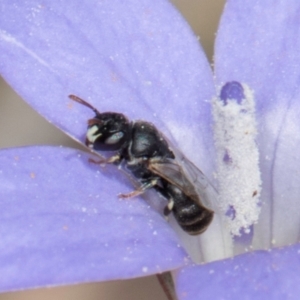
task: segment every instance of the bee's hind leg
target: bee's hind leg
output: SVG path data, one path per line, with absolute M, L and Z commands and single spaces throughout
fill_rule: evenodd
M 174 207 L 174 201 L 172 197 L 170 197 L 170 196 L 166 189 L 163 187 L 157 185 L 153 187 L 157 190 L 155 191 L 159 192 L 168 202 L 168 203 L 164 208 L 163 213 L 165 217 L 166 220 L 168 220 L 168 217 L 172 211 Z
M 168 199 L 168 203 L 165 207 L 163 212 L 166 220 L 168 220 L 168 217 L 172 211 L 174 207 L 174 200 L 171 198 Z

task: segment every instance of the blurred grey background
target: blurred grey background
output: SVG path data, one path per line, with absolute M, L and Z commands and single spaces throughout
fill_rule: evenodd
M 14 93 L 6 83 L 0 77 L 0 147 L 2 148 L 38 144 L 48 144 L 65 145 L 73 147 L 78 146 L 71 139 L 46 121 L 34 111 Z M 54 299 L 78 300 L 76 299 L 94 300 L 98 299 L 113 300 L 121 299 L 124 300 L 167 300 L 155 276 L 130 280 L 102 283 L 95 283 L 72 286 L 49 288 L 2 294 L 0 296 L 0 300 L 43 299 L 51 300 Z M 205 51 L 210 62 L 212 62 L 215 33 L 217 29 L 220 16 L 224 6 L 225 0 L 216 0 L 212 1 L 198 0 L 171 0 L 190 24 L 196 35 L 200 37 L 200 41 Z

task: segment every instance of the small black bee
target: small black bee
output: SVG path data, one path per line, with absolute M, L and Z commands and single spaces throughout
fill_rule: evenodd
M 96 116 L 88 121 L 88 127 L 86 137 L 86 145 L 94 150 L 101 151 L 115 151 L 116 154 L 106 159 L 101 160 L 94 163 L 112 163 L 117 165 L 124 164 L 126 168 L 140 183 L 140 187 L 136 190 L 128 194 L 122 194 L 118 197 L 125 198 L 133 197 L 144 193 L 148 188 L 153 188 L 168 201 L 163 213 L 166 217 L 172 212 L 175 218 L 182 229 L 191 235 L 196 235 L 205 231 L 213 219 L 213 211 L 202 205 L 201 200 L 205 200 L 209 203 L 208 195 L 206 195 L 206 190 L 209 184 L 203 173 L 198 169 L 180 153 L 175 153 L 174 149 L 170 148 L 169 144 L 165 138 L 156 128 L 153 124 L 143 121 L 137 121 L 131 122 L 122 114 L 111 112 L 100 113 L 97 109 L 85 101 L 74 95 L 70 95 L 69 98 L 88 107 L 95 112 Z

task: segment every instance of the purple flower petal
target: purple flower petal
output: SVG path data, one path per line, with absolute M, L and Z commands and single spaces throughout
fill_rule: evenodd
M 119 200 L 116 194 L 132 190 L 125 180 L 121 182 L 109 168 L 100 171 L 98 166 L 88 163 L 88 155 L 76 150 L 57 147 L 28 147 L 1 151 L 0 160 L 0 199 L 1 224 L 0 229 L 1 242 L 0 247 L 0 291 L 4 291 L 45 286 L 137 277 L 161 272 L 182 266 L 186 260 L 186 254 L 179 245 L 176 235 L 161 215 L 154 211 L 145 201 L 137 199 Z
M 293 245 L 295 246 L 269 251 L 257 251 L 250 253 L 241 255 L 234 258 L 216 262 L 200 266 L 193 266 L 187 267 L 178 272 L 177 277 L 177 294 L 180 300 L 207 299 L 221 299 L 226 300 L 249 299 L 270 299 L 274 300 L 289 299 L 299 299 L 300 287 L 300 280 L 299 276 L 300 268 L 300 245 Z
M 299 221 L 298 211 L 299 189 L 296 181 L 299 176 L 298 152 L 299 144 L 299 122 L 296 118 L 299 113 L 298 97 L 299 63 L 299 55 L 297 49 L 299 41 L 299 30 L 297 14 L 299 10 L 299 4 L 291 1 L 279 3 L 272 1 L 229 1 L 225 10 L 218 35 L 216 50 L 216 65 L 217 84 L 223 84 L 230 81 L 244 82 L 254 89 L 258 108 L 257 116 L 259 124 L 259 143 L 261 154 L 264 188 L 262 197 L 265 211 L 261 217 L 263 225 L 259 224 L 260 228 L 255 228 L 256 236 L 254 242 L 256 247 L 270 246 L 272 240 L 277 245 L 297 240 Z M 242 255 L 229 260 L 221 261 L 201 266 L 188 267 L 183 269 L 178 273 L 177 282 L 178 295 L 180 299 L 196 299 L 200 298 L 227 299 L 298 299 L 299 274 L 299 244 L 279 250 L 273 250 L 269 252 L 258 251 Z M 294 42 L 296 47 L 286 47 Z M 273 204 L 265 207 L 268 202 Z
M 0 26 L 0 70 L 5 78 L 20 95 L 53 123 L 80 140 L 85 132 L 86 120 L 91 116 L 91 112 L 67 98 L 69 94 L 75 94 L 89 101 L 100 110 L 109 110 L 123 112 L 132 118 L 138 118 L 151 121 L 173 135 L 187 155 L 197 163 L 201 162 L 204 172 L 211 171 L 212 160 L 210 154 L 213 150 L 211 135 L 211 118 L 209 101 L 214 93 L 214 88 L 210 67 L 195 37 L 183 19 L 167 1 L 154 2 L 149 0 L 137 1 L 94 1 L 84 2 L 77 0 L 70 3 L 59 1 L 42 1 L 33 0 L 24 2 L 14 1 L 8 4 L 2 3 Z
M 255 231 L 254 242 L 254 248 L 265 248 L 274 245 L 278 246 L 293 243 L 299 240 L 299 232 L 300 220 L 299 215 L 300 187 L 299 183 L 300 171 L 300 141 L 299 126 L 300 104 L 299 100 L 300 94 L 300 20 L 299 16 L 300 4 L 297 0 L 280 1 L 264 0 L 247 1 L 237 0 L 229 0 L 221 21 L 220 29 L 218 33 L 215 58 L 216 74 L 218 84 L 235 80 L 248 84 L 254 91 L 257 105 L 258 135 L 258 143 L 260 151 L 260 161 L 263 185 L 262 196 L 262 211 L 259 223 Z

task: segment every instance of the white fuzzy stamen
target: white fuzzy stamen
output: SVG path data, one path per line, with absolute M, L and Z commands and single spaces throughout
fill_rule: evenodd
M 222 99 L 218 98 L 213 99 L 212 103 L 214 122 L 214 132 L 215 144 L 217 152 L 217 177 L 219 184 L 219 202 L 220 208 L 226 216 L 226 220 L 230 231 L 233 235 L 239 235 L 243 232 L 247 233 L 250 232 L 250 227 L 258 221 L 260 210 L 259 200 L 261 189 L 261 180 L 259 166 L 259 154 L 255 140 L 257 133 L 257 129 L 255 115 L 255 106 L 253 93 L 247 85 L 243 84 L 244 99 L 239 102 L 235 99 L 228 99 L 224 102 Z

